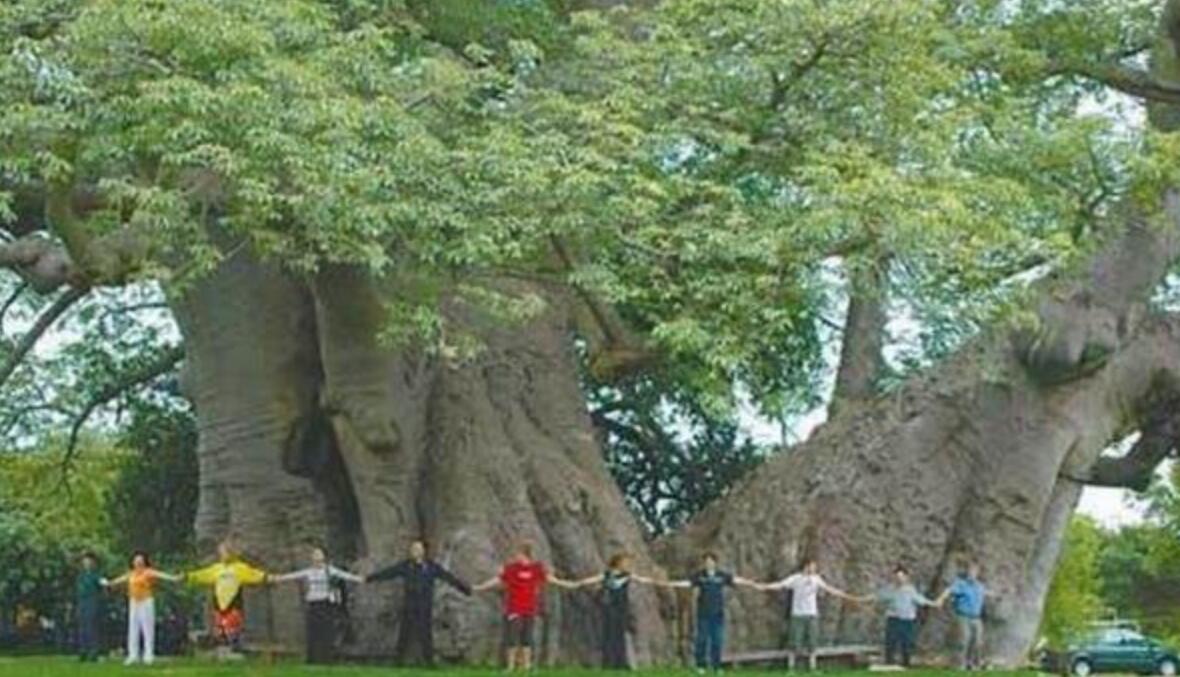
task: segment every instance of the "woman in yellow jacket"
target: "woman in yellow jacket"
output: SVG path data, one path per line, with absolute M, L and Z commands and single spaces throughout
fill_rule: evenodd
M 187 574 L 186 581 L 193 585 L 213 585 L 214 619 L 214 630 L 219 641 L 218 656 L 222 660 L 240 649 L 240 642 L 244 621 L 244 613 L 242 601 L 242 591 L 245 586 L 263 584 L 268 580 L 268 574 L 241 561 L 226 542 L 218 546 L 218 562 Z

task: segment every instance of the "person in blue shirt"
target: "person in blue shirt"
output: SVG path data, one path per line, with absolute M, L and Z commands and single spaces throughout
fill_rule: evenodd
M 725 629 L 725 590 L 735 585 L 756 588 L 757 584 L 750 580 L 719 569 L 717 554 L 708 551 L 702 558 L 702 568 L 688 580 L 667 582 L 667 587 L 688 588 L 696 589 L 697 623 L 694 650 L 698 672 L 703 674 L 707 668 L 720 671 Z
M 959 627 L 961 667 L 965 670 L 982 669 L 984 633 L 983 615 L 986 598 L 989 594 L 985 586 L 979 579 L 979 565 L 971 561 L 965 566 L 957 577 L 938 599 L 939 605 L 949 598 Z

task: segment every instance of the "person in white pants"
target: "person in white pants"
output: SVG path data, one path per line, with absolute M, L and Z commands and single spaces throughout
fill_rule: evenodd
M 151 567 L 148 555 L 143 552 L 136 552 L 131 559 L 131 571 L 113 580 L 104 580 L 103 584 L 110 587 L 126 584 L 128 589 L 128 621 L 127 654 L 125 665 L 131 665 L 141 661 L 146 664 L 154 663 L 155 609 L 153 591 L 157 580 L 180 581 L 179 577 L 159 571 Z

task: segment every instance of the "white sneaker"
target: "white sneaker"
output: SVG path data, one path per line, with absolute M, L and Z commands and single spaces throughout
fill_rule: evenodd
M 134 657 L 129 657 L 124 660 L 123 665 L 125 666 L 129 666 L 133 665 L 139 661 Z

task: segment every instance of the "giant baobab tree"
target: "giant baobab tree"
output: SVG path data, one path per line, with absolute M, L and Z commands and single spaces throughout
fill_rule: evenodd
M 22 0 L 0 9 L 0 86 L 1 264 L 43 311 L 16 343 L 3 346 L 0 389 L 38 378 L 24 363 L 44 333 L 92 293 L 158 283 L 184 341 L 137 360 L 85 398 L 82 415 L 177 365 L 200 424 L 199 536 L 206 545 L 232 535 L 252 557 L 277 565 L 297 559 L 305 542 L 326 542 L 341 559 L 388 561 L 421 534 L 466 577 L 491 573 L 518 538 L 532 538 L 559 571 L 587 575 L 623 549 L 646 571 L 684 573 L 702 548 L 717 549 L 748 577 L 778 576 L 813 555 L 847 588 L 867 589 L 905 560 L 925 587 L 944 585 L 958 555 L 980 558 L 1001 598 L 990 651 L 999 662 L 1016 663 L 1031 642 L 1066 523 L 1085 484 L 1140 487 L 1173 448 L 1179 325 L 1151 300 L 1180 253 L 1173 111 L 1180 98 L 1180 3 L 980 3 L 900 2 L 455 3 L 286 1 L 274 3 Z M 823 265 L 838 260 L 850 281 L 834 416 L 810 441 L 775 456 L 686 527 L 649 544 L 606 469 L 580 380 L 583 369 L 605 383 L 663 369 L 700 398 L 724 402 L 740 384 L 765 409 L 814 380 Z M 950 350 L 885 388 L 888 303 L 902 301 L 921 312 L 954 304 L 963 328 Z M 495 652 L 496 600 L 443 599 L 437 623 L 444 654 L 481 661 Z M 550 660 L 591 661 L 597 645 L 592 599 L 552 595 L 544 640 Z M 676 601 L 645 590 L 636 597 L 641 660 L 668 660 L 676 653 Z M 732 623 L 737 646 L 764 645 L 780 621 L 777 600 L 742 593 Z M 253 631 L 299 642 L 298 598 L 276 590 L 254 597 Z M 359 654 L 389 651 L 393 599 L 366 594 L 356 609 Z M 1080 103 L 1115 90 L 1151 106 L 1150 128 L 1079 114 Z M 878 628 L 871 611 L 843 607 L 825 616 L 837 637 L 864 639 Z M 1125 458 L 1103 458 L 1103 449 L 1137 431 L 1141 435 Z

